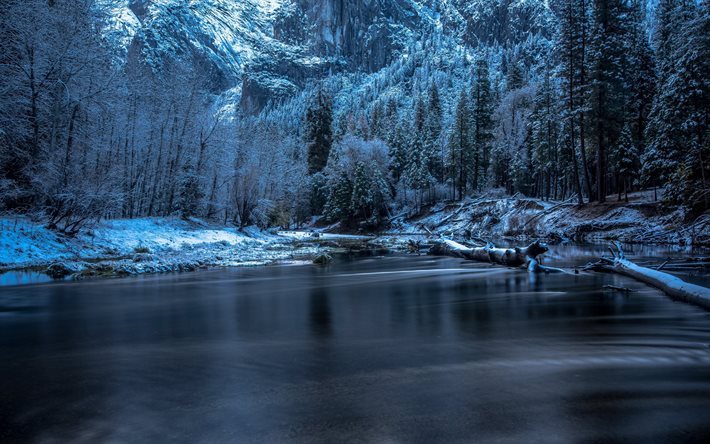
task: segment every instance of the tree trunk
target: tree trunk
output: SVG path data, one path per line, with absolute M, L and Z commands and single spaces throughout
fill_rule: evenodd
M 78 102 L 73 108 L 72 114 L 70 118 L 66 147 L 65 154 L 64 164 L 63 169 L 63 180 L 65 188 L 68 184 L 68 179 L 69 175 L 68 171 L 70 167 L 71 157 L 73 147 L 75 122 L 78 114 L 79 108 Z
M 596 167 L 597 183 L 597 200 L 601 203 L 605 202 L 606 198 L 605 181 L 605 158 L 604 129 L 602 123 L 602 116 L 603 112 L 602 110 L 603 92 L 600 90 L 598 97 L 599 105 L 598 103 L 599 111 L 598 115 L 597 136 L 598 141 L 597 152 L 597 163 Z
M 522 248 L 518 247 L 507 249 L 501 248 L 497 248 L 491 244 L 484 247 L 469 247 L 454 241 L 446 240 L 434 244 L 428 253 L 432 255 L 456 257 L 474 261 L 492 263 L 512 267 L 526 267 L 529 271 L 536 272 L 562 271 L 541 266 L 537 258 L 548 251 L 548 246 L 539 242 L 535 242 L 529 246 Z
M 585 185 L 588 194 L 588 198 L 590 202 L 594 201 L 594 194 L 592 190 L 589 168 L 588 165 L 586 154 L 584 123 L 584 119 L 583 114 L 580 114 L 580 156 L 583 170 Z
M 623 251 L 617 243 L 617 251 L 612 251 L 613 259 L 602 258 L 602 262 L 595 265 L 594 268 L 603 271 L 610 271 L 630 277 L 662 290 L 671 297 L 678 300 L 695 304 L 710 310 L 710 289 L 697 285 L 688 283 L 675 276 L 656 270 L 639 266 L 625 258 Z
M 585 128 L 584 113 L 580 111 L 580 151 L 586 190 L 587 188 L 588 198 L 591 203 L 594 199 L 594 196 L 591 185 L 589 168 L 586 156 L 585 135 Z M 586 25 L 583 18 L 582 24 L 581 47 L 580 77 L 579 80 L 580 84 L 580 88 L 584 88 L 586 80 L 586 58 L 587 30 Z M 585 1 L 583 1 L 580 7 L 582 15 L 586 14 L 587 5 Z M 584 98 L 580 98 L 580 102 L 583 102 Z

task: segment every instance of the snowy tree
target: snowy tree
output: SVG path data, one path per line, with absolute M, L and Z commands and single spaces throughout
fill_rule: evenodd
M 520 192 L 528 194 L 532 191 L 533 164 L 532 147 L 530 137 L 530 120 L 532 101 L 534 91 L 530 86 L 507 91 L 496 111 L 494 119 L 497 123 L 492 153 L 492 165 L 491 165 L 493 184 L 497 186 L 504 186 L 509 193 Z
M 317 215 L 322 214 L 328 198 L 328 177 L 321 172 L 313 174 L 310 178 L 309 183 L 310 187 L 309 192 L 309 200 L 308 215 Z
M 536 178 L 538 193 L 543 199 L 557 198 L 559 173 L 560 173 L 558 140 L 559 136 L 559 115 L 557 107 L 557 92 L 555 88 L 549 70 L 545 76 L 535 96 L 533 110 L 531 117 L 531 142 L 533 149 L 533 162 L 536 172 Z
M 8 0 L 0 4 L 0 39 L 4 43 L 0 55 L 0 76 L 3 80 L 0 89 L 0 132 L 3 139 L 0 168 L 5 186 L 12 193 L 0 197 L 6 207 L 24 209 L 41 207 L 48 211 L 52 220 L 84 220 L 85 216 L 77 213 L 83 208 L 97 208 L 103 201 L 107 211 L 117 197 L 105 184 L 95 185 L 98 171 L 87 163 L 101 150 L 101 119 L 110 119 L 111 96 L 107 93 L 114 85 L 115 73 L 110 54 L 102 41 L 101 28 L 107 17 L 107 10 L 89 0 L 82 0 L 72 3 L 35 0 L 24 1 Z M 112 182 L 113 176 L 104 177 L 105 182 Z
M 472 151 L 473 150 L 470 124 L 471 118 L 468 95 L 463 89 L 459 96 L 459 100 L 456 109 L 453 124 L 449 134 L 449 161 L 448 163 L 449 175 L 452 188 L 452 196 L 456 198 L 456 191 L 458 191 L 458 198 L 463 199 L 467 189 L 468 175 L 468 168 L 473 158 Z
M 646 3 L 641 0 L 634 0 L 630 5 L 629 24 L 631 28 L 629 32 L 629 41 L 624 43 L 628 55 L 624 59 L 625 63 L 623 67 L 625 82 L 624 88 L 627 93 L 627 107 L 626 112 L 629 116 L 635 145 L 643 152 L 645 144 L 645 133 L 648 117 L 656 86 L 655 58 L 647 35 L 645 19 Z
M 579 204 L 583 204 L 583 200 L 579 166 L 577 160 L 577 141 L 584 141 L 584 81 L 581 75 L 584 64 L 586 16 L 587 10 L 584 0 L 557 0 L 553 5 L 559 20 L 558 30 L 555 38 L 557 51 L 558 69 L 558 74 L 562 81 L 563 97 L 563 112 L 562 117 L 564 121 L 563 129 L 566 133 L 563 137 L 563 147 L 567 150 L 566 157 L 570 160 L 572 173 L 567 182 L 571 183 Z M 588 189 L 591 197 L 591 189 L 584 158 L 585 149 L 583 143 L 580 150 L 582 157 L 582 163 Z
M 482 57 L 476 62 L 476 78 L 472 93 L 472 111 L 471 115 L 472 121 L 473 151 L 472 180 L 472 188 L 479 191 L 486 181 L 485 177 L 490 164 L 490 155 L 494 124 L 493 120 L 494 102 L 491 89 L 488 61 Z
M 324 215 L 326 219 L 332 222 L 340 221 L 345 223 L 346 225 L 350 223 L 353 216 L 352 211 L 352 205 L 353 185 L 348 175 L 344 172 L 339 172 L 336 176 L 331 176 L 329 186 L 329 194 L 324 209 Z
M 388 171 L 388 157 L 387 146 L 379 140 L 366 141 L 358 137 L 349 135 L 333 148 L 332 154 L 325 172 L 328 178 L 328 195 L 324 210 L 324 215 L 330 222 L 340 222 L 349 227 L 353 227 L 357 224 L 373 227 L 379 225 L 381 218 L 386 212 L 391 199 L 390 194 L 390 187 L 385 178 Z
M 182 218 L 185 219 L 198 215 L 198 211 L 201 201 L 204 197 L 204 193 L 201 188 L 199 179 L 191 165 L 185 165 L 180 176 L 179 183 L 179 194 L 177 204 L 177 208 Z
M 428 149 L 427 138 L 428 132 L 426 110 L 426 105 L 423 97 L 419 96 L 415 109 L 413 131 L 411 134 L 408 153 L 407 166 L 405 173 L 406 184 L 415 191 L 415 201 L 419 208 L 422 205 L 424 192 L 432 185 L 433 179 L 429 170 L 431 163 L 429 155 L 431 151 Z
M 440 182 L 444 182 L 444 163 L 445 155 L 441 141 L 443 112 L 439 89 L 434 81 L 429 90 L 428 105 L 425 125 L 426 125 L 425 137 L 426 151 L 429 162 L 428 169 L 431 175 Z
M 332 129 L 333 112 L 332 111 L 332 100 L 322 88 L 317 91 L 313 100 L 306 113 L 306 141 L 308 145 L 308 157 L 309 173 L 313 174 L 323 170 L 327 163 L 333 140 Z
M 707 101 L 705 95 L 709 88 L 707 75 L 710 56 L 708 38 L 709 14 L 707 8 L 698 7 L 693 1 L 678 1 L 664 0 L 659 3 L 656 42 L 658 58 L 658 90 L 651 107 L 646 134 L 647 145 L 643 156 L 644 172 L 647 181 L 656 184 L 667 184 L 666 197 L 671 201 L 683 203 L 698 212 L 708 208 L 709 168 L 710 150 L 707 140 Z
M 407 141 L 405 135 L 408 131 L 409 124 L 401 120 L 396 120 L 388 136 L 387 143 L 389 147 L 390 165 L 391 174 L 395 183 L 399 182 L 404 173 L 407 168 L 408 164 Z
M 509 64 L 508 70 L 506 74 L 506 86 L 507 90 L 511 91 L 522 88 L 525 83 L 525 78 L 524 67 L 522 66 L 522 62 L 515 60 L 517 61 L 511 61 Z
M 634 142 L 632 132 L 631 126 L 628 122 L 624 126 L 616 147 L 612 150 L 611 163 L 616 172 L 618 184 L 618 200 L 621 200 L 622 193 L 625 197 L 626 202 L 628 202 L 628 191 L 634 184 L 640 164 L 640 159 L 639 152 Z
M 592 32 L 589 48 L 589 56 L 591 87 L 589 102 L 590 137 L 596 149 L 596 186 L 595 195 L 600 202 L 604 202 L 607 194 L 607 155 L 611 145 L 618 139 L 624 116 L 624 76 L 621 68 L 626 64 L 625 59 L 627 53 L 624 47 L 624 40 L 628 41 L 628 34 L 630 30 L 629 13 L 623 0 L 594 0 L 592 8 Z
M 375 199 L 373 193 L 373 188 L 372 179 L 363 161 L 361 161 L 356 164 L 355 169 L 351 201 L 350 205 L 355 217 L 366 220 L 372 217 L 373 210 Z

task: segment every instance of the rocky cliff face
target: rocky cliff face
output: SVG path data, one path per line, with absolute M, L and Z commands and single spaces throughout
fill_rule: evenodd
M 257 112 L 270 100 L 293 94 L 310 79 L 334 72 L 351 71 L 373 72 L 391 63 L 418 34 L 424 17 L 419 3 L 412 0 L 205 0 L 195 1 L 173 0 L 124 0 L 115 7 L 112 31 L 130 63 L 140 63 L 157 72 L 169 62 L 187 63 L 208 76 L 214 92 L 241 90 L 241 108 L 247 112 Z
M 326 57 L 340 57 L 353 69 L 359 69 L 370 72 L 375 71 L 392 62 L 394 56 L 400 51 L 420 32 L 427 18 L 422 12 L 421 5 L 410 0 L 298 0 L 298 7 L 305 13 L 315 30 L 309 37 L 309 43 L 316 54 Z
M 495 43 L 504 45 L 521 41 L 533 34 L 544 33 L 549 31 L 550 10 L 545 0 L 450 0 L 451 4 L 463 20 L 464 29 L 462 35 L 464 41 L 471 45 L 482 44 L 489 45 Z
M 302 57 L 276 60 L 267 60 L 263 58 L 251 65 L 243 80 L 242 109 L 248 112 L 258 111 L 269 99 L 289 93 L 273 87 L 286 80 L 297 88 L 301 87 L 310 79 L 334 72 L 351 71 L 374 72 L 391 63 L 421 33 L 422 25 L 427 19 L 418 3 L 410 0 L 284 0 L 274 12 L 272 25 L 274 38 L 283 44 L 299 48 Z
M 245 67 L 259 52 L 268 50 L 273 43 L 269 18 L 271 4 L 262 0 L 206 0 L 194 1 L 172 0 L 125 0 L 119 20 L 126 21 L 125 17 L 130 13 L 138 24 L 131 37 L 127 52 L 129 61 L 142 63 L 157 71 L 170 62 L 177 62 L 191 66 L 208 75 L 214 92 L 224 91 L 240 83 Z
M 547 10 L 543 0 L 198 0 L 124 0 L 115 7 L 115 21 L 112 28 L 130 63 L 140 63 L 157 72 L 171 60 L 189 64 L 207 76 L 214 93 L 228 91 L 240 94 L 242 111 L 256 113 L 270 100 L 293 95 L 310 80 L 336 72 L 374 72 L 392 63 L 413 43 L 428 36 L 436 28 L 472 45 L 525 38 L 528 32 L 536 32 Z M 501 24 L 499 17 L 510 17 Z

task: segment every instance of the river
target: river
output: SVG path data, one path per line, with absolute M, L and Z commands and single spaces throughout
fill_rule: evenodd
M 0 442 L 342 442 L 698 442 L 710 440 L 710 312 L 669 299 L 657 291 L 623 277 L 598 274 L 532 276 L 525 272 L 447 258 L 375 256 L 337 259 L 331 266 L 277 266 L 81 282 L 44 283 L 0 288 Z M 571 266 L 600 253 L 602 248 L 552 252 L 551 266 Z M 602 289 L 608 283 L 638 290 L 627 295 Z M 638 256 L 657 256 L 668 252 L 640 250 Z

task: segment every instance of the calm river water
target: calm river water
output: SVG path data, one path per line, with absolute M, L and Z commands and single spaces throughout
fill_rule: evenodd
M 65 282 L 0 288 L 0 442 L 324 442 L 647 442 L 710 442 L 710 312 L 670 300 L 657 291 L 618 276 L 593 274 L 531 276 L 524 272 L 446 258 L 388 256 L 337 260 L 331 267 L 280 266 L 73 283 Z M 584 263 L 599 252 L 588 249 L 559 249 L 548 263 L 561 266 Z M 602 290 L 607 283 L 639 290 L 627 295 Z M 658 251 L 639 251 L 640 256 L 667 255 Z

